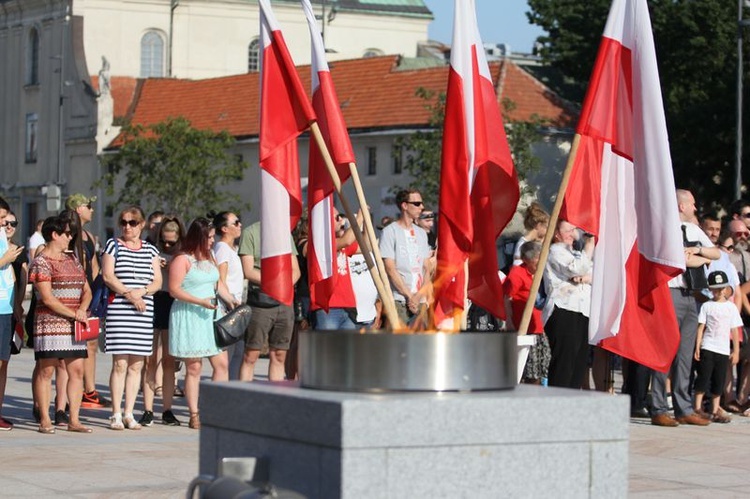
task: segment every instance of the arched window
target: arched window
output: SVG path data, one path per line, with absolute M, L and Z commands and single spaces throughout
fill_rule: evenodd
M 141 63 L 140 76 L 145 78 L 148 77 L 160 77 L 164 76 L 164 53 L 164 39 L 161 34 L 155 31 L 149 31 L 143 35 L 141 42 Z
M 27 49 L 26 66 L 26 84 L 31 85 L 37 85 L 39 81 L 39 35 L 36 28 L 32 28 L 29 32 Z
M 383 51 L 379 49 L 375 48 L 370 48 L 364 51 L 363 58 L 365 58 L 378 57 L 384 55 Z
M 255 72 L 259 71 L 260 62 L 259 45 L 259 38 L 255 38 L 249 43 L 248 50 L 248 72 Z

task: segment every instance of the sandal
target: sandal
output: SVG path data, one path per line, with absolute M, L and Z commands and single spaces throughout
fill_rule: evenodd
M 109 419 L 110 423 L 110 429 L 120 431 L 120 430 L 124 430 L 124 427 L 121 414 L 117 413 L 112 415 Z
M 715 423 L 721 423 L 723 424 L 730 423 L 732 418 L 727 415 L 717 412 L 718 413 L 714 413 L 711 417 L 711 421 Z
M 82 433 L 92 433 L 93 431 L 92 429 L 79 424 L 80 425 L 70 425 L 69 423 L 67 430 L 67 431 L 71 432 Z
M 40 425 L 37 431 L 40 433 L 45 434 L 55 434 L 56 430 L 54 426 L 50 426 L 46 427 Z
M 125 427 L 131 430 L 140 430 L 143 426 L 135 420 L 132 414 L 125 414 L 125 415 L 122 421 Z
M 189 428 L 198 430 L 201 428 L 201 424 L 198 411 L 194 413 L 190 413 L 189 423 L 188 424 Z

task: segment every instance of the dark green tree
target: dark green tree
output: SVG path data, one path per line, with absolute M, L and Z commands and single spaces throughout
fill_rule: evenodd
M 146 127 L 138 125 L 124 127 L 122 134 L 122 146 L 113 154 L 104 154 L 101 159 L 107 173 L 98 183 L 105 186 L 108 195 L 113 196 L 118 193 L 114 204 L 138 204 L 147 212 L 156 209 L 176 213 L 188 220 L 211 211 L 230 209 L 237 211 L 250 208 L 248 203 L 242 203 L 238 195 L 227 192 L 223 187 L 242 179 L 243 170 L 249 166 L 241 158 L 228 152 L 236 140 L 226 131 L 216 133 L 210 130 L 196 130 L 185 118 L 170 118 L 165 121 Z
M 648 2 L 654 34 L 676 183 L 680 186 L 691 189 L 704 207 L 720 204 L 725 205 L 733 199 L 736 117 L 736 78 L 737 2 L 721 0 L 653 0 Z M 547 34 L 539 38 L 541 55 L 545 61 L 572 79 L 578 92 L 572 97 L 582 100 L 595 59 L 611 0 L 527 0 L 531 11 L 526 14 L 530 21 L 544 29 Z
M 416 91 L 416 95 L 424 100 L 424 106 L 430 112 L 429 127 L 406 136 L 400 137 L 395 141 L 395 153 L 404 155 L 404 168 L 412 177 L 409 187 L 419 190 L 427 206 L 438 206 L 441 156 L 446 94 L 419 87 Z M 540 160 L 532 152 L 532 144 L 540 138 L 539 127 L 543 122 L 536 117 L 530 122 L 510 121 L 507 115 L 516 107 L 512 100 L 506 98 L 502 101 L 505 126 L 509 144 L 514 159 L 514 163 L 520 179 L 539 168 Z M 397 191 L 404 186 L 394 186 L 392 190 Z

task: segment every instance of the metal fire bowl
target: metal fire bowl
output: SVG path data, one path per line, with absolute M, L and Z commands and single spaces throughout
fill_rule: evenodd
M 308 331 L 299 333 L 299 368 L 301 387 L 337 391 L 372 392 L 395 391 L 457 391 L 510 389 L 516 386 L 518 354 L 517 332 L 443 334 L 424 334 L 360 333 L 336 331 Z

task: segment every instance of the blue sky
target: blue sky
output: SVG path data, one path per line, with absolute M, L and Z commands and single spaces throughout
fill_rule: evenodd
M 481 38 L 484 43 L 505 43 L 509 44 L 513 52 L 530 53 L 535 39 L 543 32 L 540 28 L 529 24 L 524 12 L 529 10 L 526 0 L 475 0 Z M 450 44 L 452 35 L 453 11 L 453 0 L 425 0 L 426 5 L 433 13 L 435 18 L 429 26 L 429 35 L 431 39 Z

